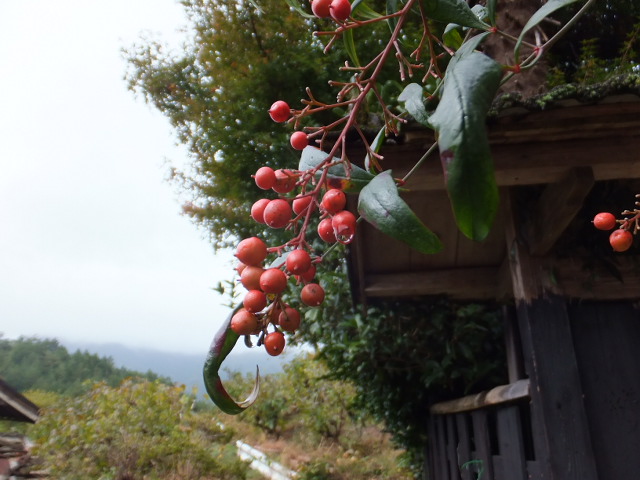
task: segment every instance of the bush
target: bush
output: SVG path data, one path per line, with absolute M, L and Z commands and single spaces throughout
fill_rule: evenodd
M 117 389 L 103 383 L 97 384 L 83 396 L 66 398 L 46 409 L 40 421 L 35 425 L 31 434 L 36 444 L 36 454 L 42 457 L 54 478 L 77 479 L 97 478 L 121 480 L 139 478 L 151 479 L 162 478 L 201 479 L 245 479 L 247 474 L 247 466 L 236 458 L 230 432 L 224 432 L 209 418 L 192 411 L 193 398 L 186 395 L 182 386 L 170 386 L 162 383 L 127 379 Z

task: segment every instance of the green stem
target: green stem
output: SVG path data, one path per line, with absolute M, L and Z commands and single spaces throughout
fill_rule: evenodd
M 437 142 L 434 142 L 431 146 L 425 153 L 416 163 L 407 174 L 403 177 L 402 182 L 406 182 L 408 178 L 412 175 L 431 154 L 437 147 Z

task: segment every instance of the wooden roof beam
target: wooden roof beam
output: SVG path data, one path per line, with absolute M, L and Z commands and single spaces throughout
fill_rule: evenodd
M 593 172 L 590 167 L 576 167 L 569 170 L 565 176 L 559 181 L 548 185 L 543 192 L 536 205 L 532 221 L 528 224 L 527 233 L 530 254 L 536 256 L 544 255 L 549 252 L 581 208 L 585 198 L 591 190 L 595 182 Z

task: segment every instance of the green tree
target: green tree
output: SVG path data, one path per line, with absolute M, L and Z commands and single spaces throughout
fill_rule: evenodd
M 129 379 L 116 388 L 100 383 L 83 395 L 71 399 L 67 398 L 44 410 L 43 417 L 29 433 L 37 445 L 36 454 L 41 456 L 55 478 L 76 479 L 98 478 L 120 480 L 138 478 L 161 479 L 199 479 L 203 478 L 236 480 L 246 478 L 247 468 L 236 456 L 230 441 L 232 432 L 222 431 L 208 415 L 204 416 L 192 411 L 193 398 L 185 394 L 183 387 L 170 386 L 159 382 L 137 381 Z
M 123 368 L 117 368 L 111 358 L 102 358 L 97 355 L 78 351 L 71 354 L 56 340 L 21 337 L 15 340 L 4 339 L 0 337 L 0 369 L 3 379 L 19 391 L 32 390 L 39 390 L 67 395 L 76 395 L 87 390 L 86 381 L 103 381 L 112 386 L 118 385 L 123 379 L 133 376 L 142 377 L 152 380 L 159 379 L 159 375 L 149 372 L 144 374 Z M 163 377 L 162 381 L 169 383 L 169 379 Z
M 177 55 L 168 54 L 159 42 L 148 40 L 125 51 L 129 67 L 126 78 L 130 88 L 167 116 L 174 127 L 180 141 L 189 147 L 193 161 L 193 172 L 174 171 L 175 179 L 183 185 L 190 198 L 183 210 L 206 227 L 216 247 L 235 245 L 236 238 L 255 234 L 259 229 L 249 216 L 250 205 L 263 194 L 250 177 L 259 167 L 265 165 L 277 168 L 294 167 L 297 163 L 297 156 L 289 145 L 287 133 L 283 130 L 275 132 L 267 111 L 274 100 L 283 99 L 295 104 L 301 96 L 300 85 L 307 85 L 322 96 L 329 93 L 330 65 L 338 64 L 335 55 L 323 56 L 321 43 L 309 36 L 309 26 L 281 0 L 265 0 L 260 2 L 260 10 L 233 0 L 210 1 L 182 0 L 189 19 L 191 39 Z

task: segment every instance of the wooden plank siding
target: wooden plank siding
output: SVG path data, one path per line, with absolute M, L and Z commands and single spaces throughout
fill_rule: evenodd
M 599 480 L 613 479 L 620 480 L 640 478 L 640 311 L 630 302 L 575 302 L 568 306 L 574 346 L 578 365 L 587 420 L 590 431 Z

